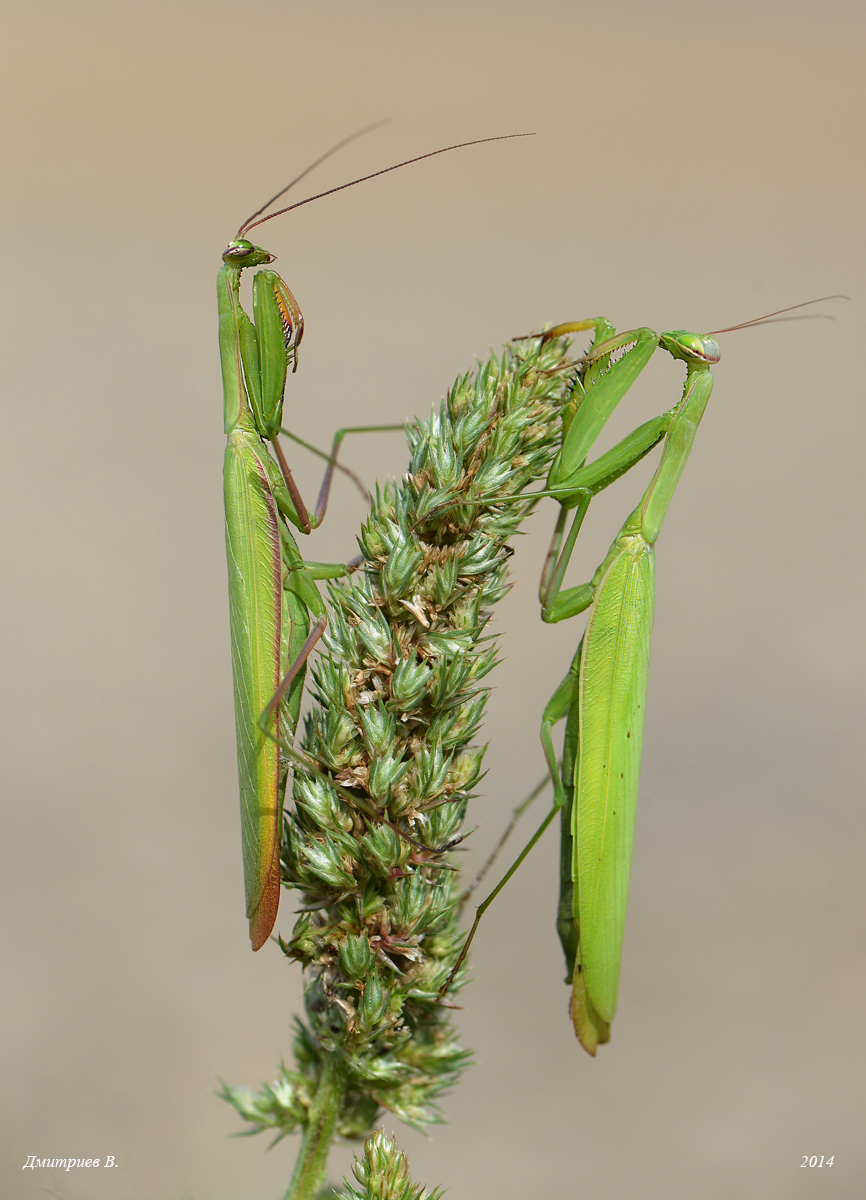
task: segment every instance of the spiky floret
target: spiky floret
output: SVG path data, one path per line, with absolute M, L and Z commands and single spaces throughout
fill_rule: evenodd
M 449 856 L 482 770 L 484 747 L 474 746 L 489 691 L 482 682 L 498 660 L 488 625 L 491 607 L 507 590 L 508 541 L 533 504 L 513 499 L 545 477 L 558 445 L 567 342 L 523 342 L 458 380 L 434 415 L 408 429 L 412 461 L 405 479 L 377 490 L 371 513 L 358 538 L 365 564 L 359 573 L 331 587 L 329 626 L 312 677 L 313 702 L 300 748 L 322 774 L 294 771 L 294 807 L 286 812 L 282 850 L 283 883 L 302 893 L 302 911 L 284 951 L 307 968 L 305 1000 L 308 1020 L 296 1037 L 296 1068 L 257 1096 L 231 1088 L 225 1094 L 254 1128 L 284 1133 L 307 1122 L 327 1058 L 340 1056 L 346 1086 L 336 1132 L 355 1137 L 367 1132 L 383 1108 L 415 1127 L 442 1119 L 434 1099 L 456 1080 L 467 1059 L 437 997 L 459 949 L 459 883 Z
M 389 1137 L 380 1129 L 366 1139 L 362 1154 L 356 1155 L 353 1170 L 355 1184 L 344 1178 L 342 1190 L 335 1196 L 335 1200 L 441 1200 L 443 1193 L 437 1189 L 431 1192 L 411 1180 L 407 1156 L 400 1151 L 395 1140 Z

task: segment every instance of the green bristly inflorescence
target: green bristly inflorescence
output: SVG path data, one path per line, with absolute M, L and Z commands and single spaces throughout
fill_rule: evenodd
M 430 1192 L 422 1186 L 413 1183 L 409 1174 L 409 1165 L 405 1154 L 400 1151 L 395 1141 L 378 1130 L 366 1139 L 362 1154 L 356 1156 L 353 1168 L 355 1184 L 344 1178 L 344 1188 L 336 1194 L 335 1200 L 441 1200 L 443 1193 L 437 1190 Z
M 258 1094 L 227 1087 L 223 1094 L 250 1124 L 249 1133 L 270 1129 L 279 1138 L 301 1126 L 311 1146 L 338 1135 L 356 1138 L 367 1134 L 384 1108 L 415 1128 L 442 1119 L 435 1098 L 458 1078 L 469 1055 L 457 1045 L 447 1006 L 436 999 L 460 948 L 461 887 L 450 855 L 481 773 L 484 747 L 473 746 L 488 697 L 483 682 L 498 658 L 488 627 L 491 606 L 507 592 L 508 541 L 533 504 L 512 499 L 545 478 L 559 441 L 561 408 L 568 390 L 565 341 L 541 344 L 536 338 L 494 357 L 455 383 L 438 413 L 408 429 L 412 460 L 405 479 L 379 490 L 359 538 L 365 565 L 347 581 L 331 585 L 329 626 L 312 673 L 312 704 L 301 748 L 322 774 L 294 773 L 293 807 L 286 807 L 282 849 L 283 883 L 301 892 L 301 914 L 283 951 L 306 967 L 306 1024 L 298 1023 L 294 1066 Z

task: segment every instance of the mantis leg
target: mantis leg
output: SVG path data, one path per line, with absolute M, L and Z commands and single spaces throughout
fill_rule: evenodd
M 294 655 L 276 690 L 264 708 L 259 719 L 259 726 L 269 737 L 275 734 L 268 727 L 277 708 L 284 700 L 289 689 L 303 669 L 310 654 L 327 627 L 327 616 L 320 596 L 312 581 L 339 578 L 349 574 L 350 568 L 343 564 L 312 563 L 302 560 L 293 539 L 285 530 L 284 557 L 294 556 L 296 561 L 287 567 L 284 588 L 289 604 L 289 619 L 293 629 L 309 627 L 310 613 L 317 614 L 317 618 L 304 642 Z M 293 712 L 292 728 L 296 726 L 298 713 Z M 300 702 L 300 689 L 298 689 L 298 707 Z M 290 637 L 290 651 L 294 648 Z
M 474 920 L 457 959 L 439 993 L 440 1000 L 444 997 L 465 959 L 484 914 L 540 839 L 565 801 L 566 792 L 561 779 L 552 742 L 551 732 L 554 725 L 570 712 L 576 681 L 573 662 L 568 674 L 559 686 L 545 709 L 542 724 L 542 740 L 554 789 L 554 803 L 540 825 L 509 868 L 490 893 L 477 908 Z M 490 859 L 482 871 L 482 877 L 501 848 L 518 818 L 542 789 L 542 783 L 515 810 L 513 818 Z M 467 895 L 477 886 L 477 880 Z M 577 653 L 575 663 L 580 659 Z
M 472 882 L 460 898 L 461 907 L 469 899 L 486 876 L 498 857 L 523 815 L 546 787 L 549 783 L 549 777 L 546 775 L 520 804 L 516 806 L 506 827 L 489 857 Z
M 670 428 L 675 409 L 646 422 L 593 462 L 577 470 L 571 478 L 569 506 L 575 508 L 575 514 L 563 546 L 562 537 L 567 509 L 563 505 L 546 560 L 540 590 L 542 605 L 542 618 L 545 622 L 554 623 L 578 614 L 586 609 L 592 600 L 591 584 L 562 591 L 562 585 L 581 526 L 592 498 L 613 483 L 645 457 L 665 436 Z
M 347 433 L 371 429 L 402 429 L 403 425 L 372 427 L 351 427 L 337 432 L 330 456 L 282 429 L 284 394 L 289 366 L 294 371 L 297 366 L 297 350 L 303 335 L 303 318 L 298 304 L 284 280 L 273 270 L 260 270 L 253 279 L 253 306 L 255 321 L 251 320 L 240 303 L 240 278 L 243 267 L 227 267 L 220 274 L 218 285 L 221 326 L 221 344 L 226 406 L 226 429 L 236 422 L 238 408 L 246 408 L 258 433 L 271 446 L 287 496 L 280 506 L 283 515 L 305 534 L 309 534 L 324 518 L 335 468 L 345 470 L 366 497 L 369 493 L 357 476 L 336 462 L 340 444 Z M 300 493 L 279 441 L 279 432 L 284 432 L 327 460 L 328 464 L 314 512 L 309 511 Z M 272 256 L 250 245 L 250 266 L 270 261 Z
M 278 431 L 327 461 L 327 465 L 318 494 L 315 510 L 311 513 L 304 504 L 276 434 L 270 441 L 292 502 L 294 513 L 299 516 L 301 530 L 307 534 L 322 524 L 326 513 L 335 470 L 339 470 L 350 478 L 367 501 L 372 499 L 370 492 L 355 472 L 337 461 L 342 440 L 350 433 L 405 431 L 405 423 L 381 425 L 346 427 L 335 432 L 330 454 L 325 453 L 283 427 Z
M 347 427 L 338 430 L 334 435 L 330 455 L 302 439 L 287 429 L 281 428 L 280 433 L 288 437 L 311 452 L 326 460 L 328 465 L 324 474 L 311 524 L 315 528 L 321 524 L 325 516 L 335 469 L 341 471 L 353 481 L 365 500 L 369 502 L 373 499 L 369 490 L 355 472 L 338 461 L 338 455 L 342 441 L 347 435 L 356 433 L 405 431 L 405 423 L 393 424 Z
M 549 473 L 548 487 L 555 492 L 561 492 L 560 502 L 570 508 L 569 495 L 578 486 L 575 477 L 583 466 L 587 456 L 612 413 L 643 370 L 658 345 L 658 335 L 649 329 L 642 328 L 611 337 L 593 346 L 583 360 L 585 367 L 582 377 L 577 380 L 572 404 L 563 413 L 563 445 Z M 605 332 L 611 329 L 609 323 L 599 326 L 601 318 L 587 324 Z M 611 364 L 611 356 L 622 349 L 623 356 Z
M 460 953 L 445 982 L 438 993 L 438 999 L 442 1000 L 448 991 L 454 978 L 462 965 L 465 959 L 483 915 L 517 870 L 549 826 L 557 811 L 556 805 L 548 813 L 536 831 L 505 874 L 492 891 L 478 907 L 473 923 L 461 949 Z

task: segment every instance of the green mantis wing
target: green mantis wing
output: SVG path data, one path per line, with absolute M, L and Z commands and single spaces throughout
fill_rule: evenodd
M 231 634 L 239 774 L 246 911 L 254 950 L 259 948 L 272 928 L 279 902 L 279 817 L 285 780 L 282 776 L 278 742 L 263 735 L 256 722 L 280 683 L 284 668 L 283 600 L 282 589 L 283 564 L 280 523 L 261 440 L 238 428 L 231 433 L 226 451 L 224 477 Z
M 583 641 L 579 680 L 579 747 L 575 768 L 575 801 L 572 813 L 574 902 L 574 919 L 580 935 L 572 1007 L 575 1030 L 583 1045 L 593 1054 L 597 1043 L 609 1039 L 609 1025 L 615 1015 L 625 923 L 638 789 L 654 602 L 654 552 L 640 534 L 622 533 L 603 566 Z

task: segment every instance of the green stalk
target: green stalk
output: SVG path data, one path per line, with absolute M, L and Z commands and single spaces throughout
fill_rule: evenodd
M 324 1057 L 322 1075 L 311 1106 L 303 1134 L 301 1146 L 285 1200 L 314 1200 L 325 1183 L 328 1155 L 334 1136 L 337 1121 L 342 1108 L 347 1074 L 343 1057 L 339 1052 Z

